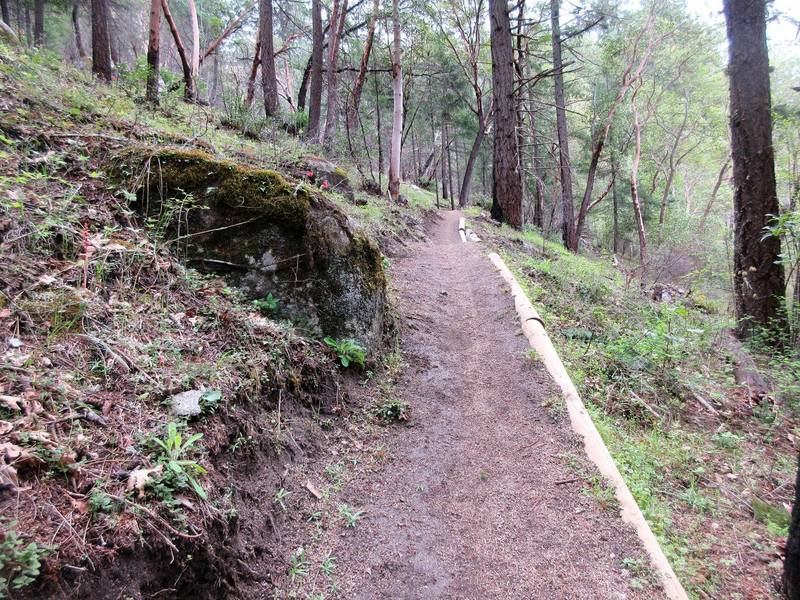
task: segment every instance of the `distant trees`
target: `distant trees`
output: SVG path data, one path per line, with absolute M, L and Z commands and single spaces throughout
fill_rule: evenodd
M 749 336 L 758 328 L 782 329 L 785 325 L 784 308 L 785 279 L 780 257 L 781 250 L 779 237 L 764 236 L 764 228 L 779 211 L 776 187 L 772 132 L 769 66 L 766 36 L 766 0 L 724 0 L 724 8 L 729 44 L 730 120 L 734 191 L 734 297 L 737 321 L 736 332 L 741 337 Z
M 146 96 L 147 100 L 153 103 L 158 103 L 159 68 L 161 10 L 160 0 L 151 0 L 148 42 L 147 58 L 148 70 L 146 84 Z
M 514 97 L 514 76 L 512 39 L 507 0 L 489 0 L 491 56 L 493 93 L 493 120 L 494 126 L 492 192 L 492 217 L 505 222 L 518 229 L 522 227 L 523 218 L 522 207 L 522 183 L 516 123 L 516 103 Z
M 347 8 L 348 0 L 333 0 L 329 33 L 327 68 L 327 98 L 325 126 L 320 134 L 319 144 L 328 149 L 332 149 L 333 140 L 339 118 L 338 109 L 339 96 L 338 81 L 338 59 L 341 36 L 343 31 Z
M 311 84 L 309 106 L 309 118 L 307 132 L 309 139 L 317 139 L 318 131 L 320 121 L 323 68 L 323 54 L 324 34 L 322 26 L 320 0 L 312 0 L 311 12 L 312 22 Z

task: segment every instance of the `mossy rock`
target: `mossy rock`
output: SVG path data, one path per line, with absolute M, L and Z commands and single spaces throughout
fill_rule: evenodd
M 170 148 L 134 147 L 116 156 L 115 171 L 119 177 L 136 182 L 137 208 L 140 213 L 163 224 L 159 231 L 178 248 L 179 254 L 187 263 L 201 271 L 219 273 L 253 300 L 271 295 L 279 300 L 277 316 L 289 317 L 317 333 L 336 338 L 354 338 L 373 351 L 382 339 L 386 297 L 386 283 L 380 252 L 376 244 L 357 229 L 344 213 L 323 195 L 305 183 L 289 180 L 276 171 L 245 167 L 213 157 L 203 151 Z

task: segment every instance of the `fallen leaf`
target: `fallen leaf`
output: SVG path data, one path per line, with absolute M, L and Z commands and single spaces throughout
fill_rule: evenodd
M 308 480 L 305 485 L 306 489 L 316 498 L 319 499 L 323 498 L 321 493 L 313 484 L 310 480 Z
M 4 435 L 8 433 L 13 430 L 14 427 L 12 423 L 8 421 L 2 420 L 0 420 L 0 435 Z
M 8 409 L 8 410 L 17 412 L 22 411 L 22 407 L 24 404 L 24 400 L 20 397 L 4 395 L 0 395 L 0 403 Z
M 148 469 L 136 469 L 130 472 L 126 488 L 128 490 L 137 490 L 139 499 L 144 496 L 144 488 L 154 474 L 162 473 L 163 469 L 163 465 L 156 465 L 158 466 Z

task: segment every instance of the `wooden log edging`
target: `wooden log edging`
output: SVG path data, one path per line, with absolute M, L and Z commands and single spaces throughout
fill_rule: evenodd
M 573 431 L 583 437 L 585 452 L 607 481 L 613 486 L 620 505 L 620 515 L 624 523 L 632 525 L 650 558 L 653 567 L 658 573 L 666 595 L 671 600 L 688 600 L 687 593 L 677 578 L 657 539 L 650 528 L 632 494 L 616 466 L 610 453 L 596 428 L 545 329 L 543 321 L 512 273 L 499 255 L 493 252 L 488 256 L 509 286 L 522 327 L 522 331 L 561 390 L 565 399 Z M 462 240 L 466 241 L 464 232 L 460 229 Z M 459 226 L 463 226 L 463 218 Z

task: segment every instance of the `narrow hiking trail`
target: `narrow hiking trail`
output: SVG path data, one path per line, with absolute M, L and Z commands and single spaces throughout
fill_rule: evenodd
M 578 464 L 588 469 L 580 441 L 573 435 L 563 409 L 556 417 L 548 402 L 560 403 L 560 393 L 542 366 L 530 360 L 508 290 L 478 244 L 461 244 L 457 229 L 459 212 L 447 212 L 431 229 L 428 240 L 410 246 L 407 256 L 393 259 L 392 277 L 401 316 L 402 346 L 408 369 L 394 392 L 412 406 L 411 426 L 390 428 L 385 436 L 389 460 L 379 471 L 358 475 L 344 490 L 344 499 L 366 510 L 357 527 L 332 533 L 328 543 L 338 560 L 337 573 L 344 598 L 424 599 L 429 598 L 489 599 L 644 598 L 662 597 L 658 589 L 633 590 L 621 561 L 632 558 L 647 566 L 637 536 L 619 519 L 615 508 L 600 508 L 570 467 Z

